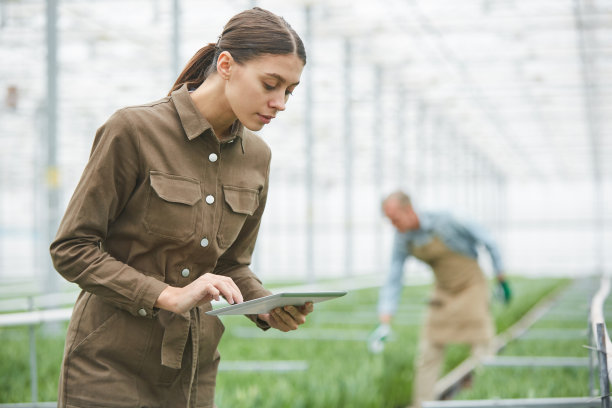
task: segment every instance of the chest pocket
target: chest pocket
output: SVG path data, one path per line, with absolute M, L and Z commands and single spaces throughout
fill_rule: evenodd
M 259 192 L 255 189 L 223 185 L 225 204 L 223 206 L 217 241 L 220 248 L 226 248 L 234 242 L 243 226 L 247 216 L 253 215 L 259 204 Z
M 150 171 L 150 187 L 144 218 L 144 222 L 147 232 L 169 238 L 184 239 L 192 235 L 196 229 L 197 204 L 202 198 L 199 180 L 181 176 L 170 175 L 155 171 Z

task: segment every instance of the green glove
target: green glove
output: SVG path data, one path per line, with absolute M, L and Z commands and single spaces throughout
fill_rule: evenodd
M 512 295 L 512 293 L 508 283 L 504 280 L 498 282 L 499 286 L 500 297 L 505 304 L 507 304 L 511 301 Z
M 368 348 L 371 353 L 377 354 L 383 351 L 384 347 L 384 343 L 388 340 L 392 333 L 390 325 L 382 323 L 369 335 L 368 342 Z

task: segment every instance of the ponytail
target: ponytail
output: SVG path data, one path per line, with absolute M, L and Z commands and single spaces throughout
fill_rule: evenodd
M 178 77 L 168 94 L 169 95 L 176 90 L 180 88 L 185 84 L 187 85 L 188 89 L 192 89 L 196 88 L 203 83 L 207 76 L 212 72 L 217 49 L 215 43 L 210 43 L 200 49 L 199 49 L 193 57 L 192 57 Z
M 216 62 L 220 53 L 227 50 L 237 64 L 242 64 L 262 55 L 282 55 L 295 54 L 306 64 L 306 53 L 302 41 L 298 35 L 283 18 L 261 8 L 255 7 L 253 9 L 244 11 L 231 18 L 225 26 L 216 44 L 210 43 L 202 48 L 192 57 L 175 82 L 169 94 L 180 88 L 185 84 L 190 90 L 199 87 L 211 73 L 216 72 Z

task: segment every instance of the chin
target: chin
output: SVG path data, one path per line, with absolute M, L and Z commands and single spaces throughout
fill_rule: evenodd
M 247 128 L 252 131 L 258 131 L 262 129 L 265 125 L 261 124 L 254 126 L 248 126 Z
M 251 131 L 258 131 L 262 129 L 262 128 L 266 125 L 259 122 L 250 123 L 242 122 L 241 120 L 242 125 Z

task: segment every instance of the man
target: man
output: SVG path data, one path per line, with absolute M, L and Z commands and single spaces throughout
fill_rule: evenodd
M 504 276 L 502 262 L 496 245 L 481 228 L 471 224 L 461 223 L 447 213 L 418 212 L 413 208 L 410 197 L 403 192 L 396 191 L 383 200 L 382 209 L 397 231 L 394 240 L 390 272 L 386 281 L 381 289 L 378 309 L 380 325 L 371 335 L 369 343 L 370 352 L 380 352 L 384 346 L 383 341 L 389 335 L 391 319 L 397 308 L 401 294 L 404 263 L 409 256 L 413 256 L 429 265 L 434 273 L 435 281 L 415 364 L 415 378 L 413 386 L 413 402 L 415 408 L 420 408 L 422 401 L 434 399 L 434 387 L 439 376 L 444 357 L 445 346 L 451 343 L 466 343 L 472 345 L 472 354 L 479 358 L 493 353 L 492 341 L 494 336 L 493 320 L 489 308 L 489 298 L 488 283 L 477 261 L 478 247 L 482 244 L 490 254 L 497 281 L 507 303 L 510 299 L 511 293 Z

